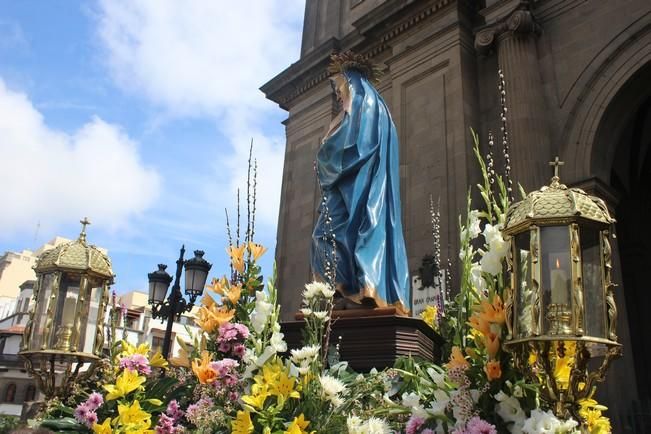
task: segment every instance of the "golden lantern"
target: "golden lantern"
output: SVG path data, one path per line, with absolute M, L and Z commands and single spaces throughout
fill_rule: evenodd
M 91 223 L 85 218 L 82 222 L 82 230 L 77 240 L 62 244 L 41 254 L 34 269 L 38 279 L 34 291 L 35 307 L 26 326 L 19 355 L 24 358 L 28 372 L 35 377 L 40 388 L 47 398 L 64 395 L 70 386 L 82 376 L 91 374 L 96 363 L 102 356 L 104 337 L 104 318 L 108 301 L 109 286 L 114 282 L 110 259 L 102 251 L 86 242 L 86 225 Z
M 576 188 L 570 188 L 560 183 L 558 169 L 563 163 L 557 159 L 549 165 L 556 166 L 551 184 L 531 193 L 522 201 L 512 204 L 507 213 L 503 234 L 510 243 L 508 261 L 511 280 L 505 299 L 506 322 L 508 330 L 505 347 L 512 352 L 517 367 L 541 386 L 542 397 L 552 405 L 557 416 L 562 417 L 572 416 L 580 420 L 578 413 L 580 401 L 592 395 L 597 382 L 603 381 L 610 362 L 621 354 L 621 346 L 617 341 L 616 328 L 617 312 L 613 291 L 612 272 L 611 229 L 615 221 L 602 200 Z

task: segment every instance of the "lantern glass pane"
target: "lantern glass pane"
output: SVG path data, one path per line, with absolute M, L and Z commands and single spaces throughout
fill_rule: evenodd
M 548 226 L 540 228 L 541 238 L 541 281 L 545 332 L 552 334 L 570 334 L 572 321 L 571 292 L 572 272 L 570 254 L 570 233 L 569 226 Z
M 515 303 L 516 304 L 515 333 L 517 337 L 523 337 L 531 335 L 533 322 L 532 314 L 533 292 L 531 285 L 530 241 L 530 233 L 527 231 L 515 236 L 515 245 L 514 266 L 516 274 Z
M 586 335 L 597 337 L 606 338 L 606 312 L 601 255 L 599 231 L 595 229 L 589 228 L 581 227 L 580 237 L 582 253 L 582 271 L 585 309 L 584 310 L 584 320 L 585 324 L 584 328 Z
M 63 273 L 59 288 L 55 318 L 53 322 L 54 332 L 51 336 L 50 347 L 56 349 L 63 351 L 70 351 L 72 334 L 75 320 L 77 303 L 79 295 L 81 275 L 70 273 Z
M 155 287 L 153 292 L 154 302 L 157 303 L 162 303 L 165 299 L 169 286 L 168 284 L 159 281 L 155 283 Z
M 56 279 L 54 273 L 47 273 L 49 274 L 42 275 L 39 282 L 39 286 L 32 326 L 32 335 L 30 340 L 28 349 L 32 351 L 41 350 L 44 342 L 43 339 L 45 335 L 45 328 L 47 321 L 47 310 L 50 299 L 52 293 L 52 289 Z
M 186 294 L 201 294 L 204 288 L 207 276 L 207 272 L 203 270 L 196 268 L 186 268 L 186 274 L 185 272 L 186 280 Z
M 86 353 L 93 353 L 96 336 L 97 324 L 98 323 L 103 292 L 103 282 L 98 279 L 89 279 L 87 302 L 82 315 L 80 335 L 78 351 Z

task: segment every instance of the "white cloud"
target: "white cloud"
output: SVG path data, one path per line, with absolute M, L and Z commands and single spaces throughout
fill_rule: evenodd
M 231 196 L 242 183 L 250 138 L 254 137 L 254 150 L 259 162 L 259 217 L 268 224 L 275 224 L 277 218 L 285 138 L 279 124 L 277 136 L 265 134 L 269 113 L 277 109 L 274 103 L 266 100 L 258 88 L 298 58 L 300 43 L 300 29 L 306 0 L 243 0 L 235 2 L 220 0 L 193 0 L 181 2 L 174 0 L 100 0 L 98 19 L 98 32 L 106 54 L 105 58 L 114 79 L 124 88 L 143 96 L 172 116 L 207 116 L 215 119 L 222 134 L 229 138 L 231 151 L 223 154 L 214 166 L 230 168 L 228 176 L 216 171 L 220 179 L 226 179 Z
M 87 216 L 104 227 L 115 229 L 125 225 L 130 216 L 140 213 L 150 206 L 157 196 L 159 189 L 159 175 L 153 170 L 145 167 L 141 164 L 136 144 L 119 128 L 95 117 L 71 135 L 52 129 L 46 125 L 42 116 L 25 94 L 9 90 L 0 78 L 0 186 L 0 203 L 2 207 L 0 214 L 0 234 L 5 233 L 32 231 L 39 220 L 48 231 L 53 231 L 62 225 L 76 222 L 80 217 Z

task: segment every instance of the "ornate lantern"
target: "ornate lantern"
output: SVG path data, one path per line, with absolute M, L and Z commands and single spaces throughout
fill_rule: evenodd
M 578 419 L 578 401 L 591 395 L 597 382 L 604 380 L 607 367 L 613 359 L 621 355 L 621 346 L 617 341 L 616 329 L 617 313 L 613 292 L 610 232 L 614 221 L 603 201 L 576 188 L 569 188 L 559 182 L 558 167 L 563 164 L 557 158 L 550 165 L 555 166 L 555 173 L 550 185 L 531 193 L 522 201 L 512 204 L 507 213 L 503 234 L 510 242 L 509 263 L 511 283 L 505 298 L 506 319 L 508 335 L 504 346 L 513 353 L 518 368 L 540 383 L 543 397 L 554 406 L 555 413 L 561 417 L 573 416 Z
M 102 357 L 104 336 L 103 331 L 109 288 L 114 279 L 109 258 L 97 248 L 86 243 L 86 225 L 91 223 L 85 218 L 82 222 L 82 230 L 77 240 L 60 245 L 43 253 L 38 259 L 35 269 L 37 281 L 34 293 L 35 307 L 26 326 L 19 354 L 25 359 L 27 370 L 36 378 L 40 388 L 47 398 L 66 393 L 67 389 L 83 372 L 87 375 L 92 372 L 95 362 Z M 81 368 L 87 363 L 91 364 L 85 371 Z

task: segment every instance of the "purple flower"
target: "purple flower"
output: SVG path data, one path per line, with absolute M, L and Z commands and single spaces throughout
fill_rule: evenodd
M 148 359 L 144 355 L 140 354 L 135 354 L 121 358 L 119 364 L 120 368 L 124 369 L 128 369 L 132 371 L 136 371 L 142 374 L 147 375 L 151 374 L 151 368 Z
M 238 367 L 240 365 L 235 359 L 226 358 L 221 360 L 211 363 L 211 368 L 217 372 L 220 377 L 228 375 L 233 369 Z
M 221 341 L 223 342 L 219 343 L 218 350 L 223 353 L 229 353 L 231 349 L 231 345 L 227 342 L 225 341 Z
M 76 407 L 74 411 L 74 416 L 76 420 L 80 423 L 85 425 L 90 428 L 96 423 L 98 419 L 97 415 L 95 411 L 90 409 L 86 402 L 84 402 Z
M 409 420 L 407 423 L 406 428 L 406 434 L 417 434 L 418 430 L 424 425 L 425 421 L 425 419 L 421 417 L 413 415 Z
M 86 404 L 89 408 L 89 409 L 94 411 L 95 410 L 101 406 L 104 402 L 103 396 L 100 393 L 94 392 L 90 394 L 88 400 L 87 398 Z
M 174 423 L 176 423 L 183 417 L 184 413 L 178 403 L 177 400 L 174 400 L 170 401 L 166 410 L 166 414 L 171 417 L 174 421 Z
M 88 428 L 92 428 L 98 421 L 98 417 L 95 411 L 89 411 L 86 417 L 86 425 Z
M 236 357 L 241 358 L 243 357 L 246 351 L 246 347 L 242 344 L 235 344 L 233 348 L 233 353 Z
M 429 428 L 424 429 L 421 433 L 422 434 L 435 434 L 433 430 Z
M 476 416 L 469 420 L 467 424 L 465 433 L 470 434 L 498 434 L 495 426 L 480 418 Z

